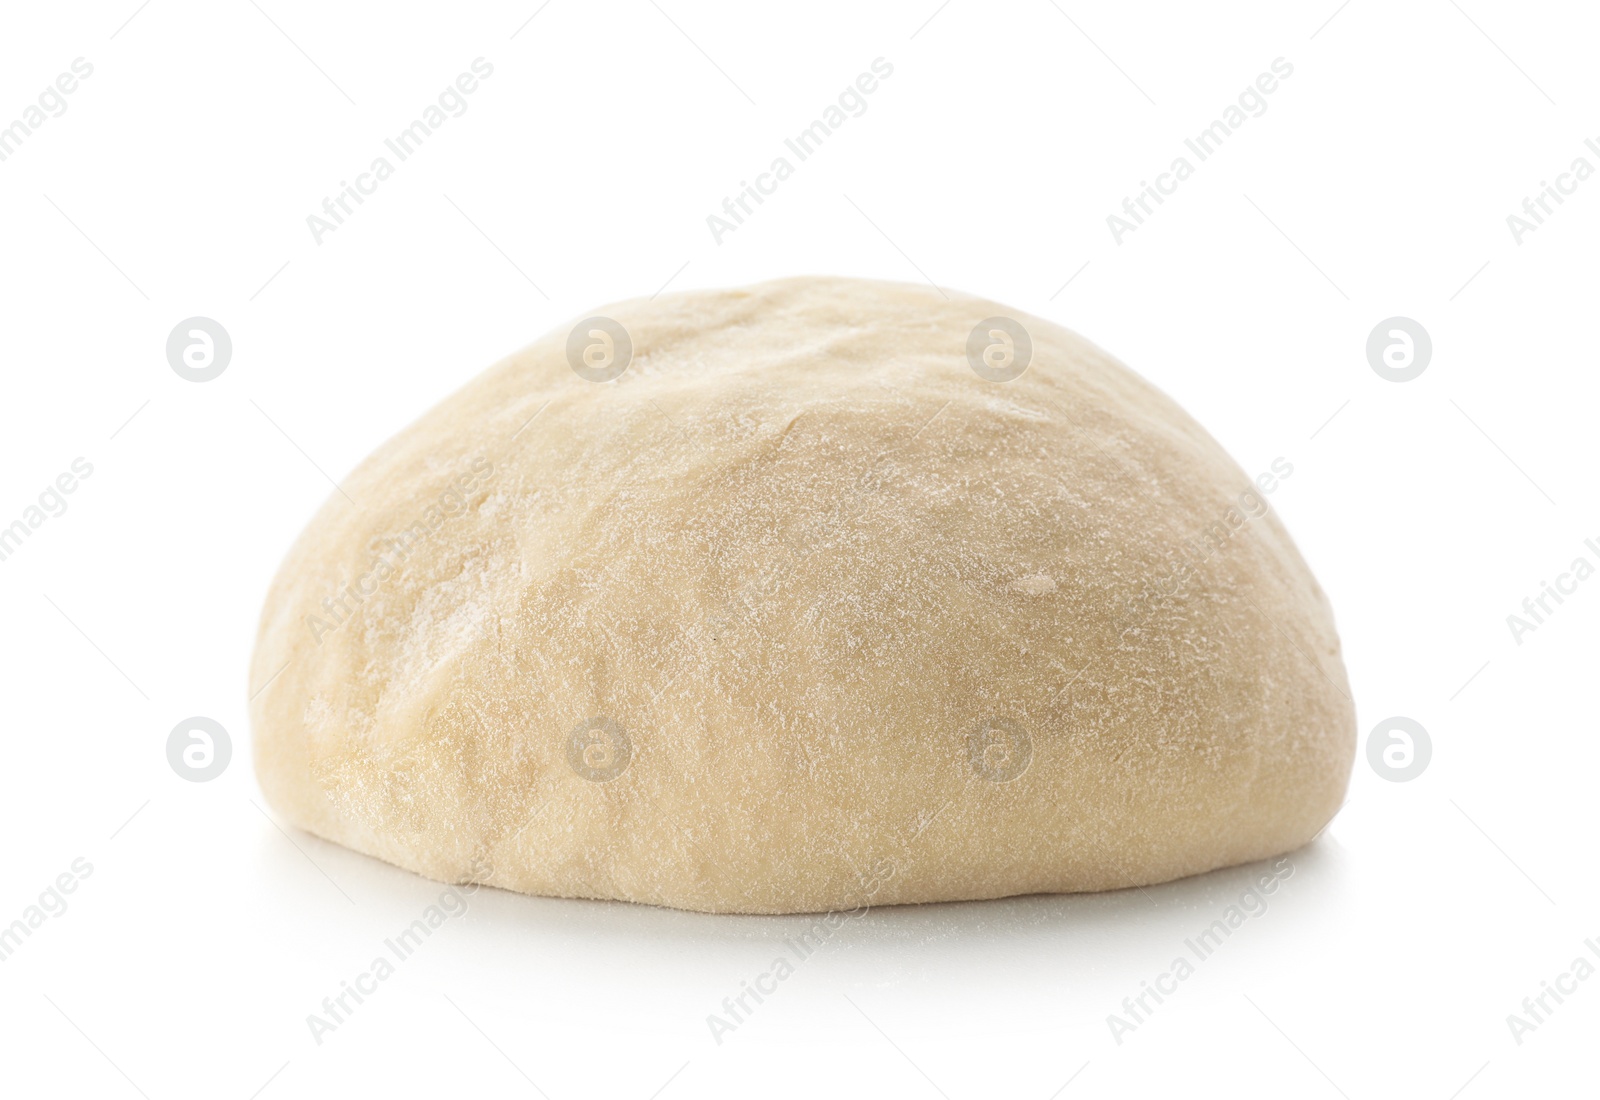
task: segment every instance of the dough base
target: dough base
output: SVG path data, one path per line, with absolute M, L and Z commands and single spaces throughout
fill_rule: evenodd
M 586 382 L 568 364 L 566 327 L 492 367 L 369 457 L 328 501 L 290 551 L 266 601 L 250 683 L 273 682 L 252 701 L 257 775 L 271 806 L 300 828 L 443 882 L 479 881 L 531 894 L 618 899 L 712 912 L 785 913 L 1140 886 L 1285 853 L 1310 841 L 1341 805 L 1355 750 L 1354 714 L 1329 605 L 1273 511 L 1232 521 L 1250 480 L 1200 426 L 1159 391 L 1072 332 L 994 303 L 917 286 L 803 277 L 737 290 L 666 295 L 596 310 L 627 328 L 633 359 L 615 382 Z M 1032 339 L 1029 369 L 1003 384 L 978 377 L 965 352 L 975 324 L 998 315 L 1017 319 Z

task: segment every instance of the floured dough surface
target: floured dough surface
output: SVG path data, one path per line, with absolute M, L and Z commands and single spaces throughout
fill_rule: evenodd
M 267 597 L 252 675 L 256 772 L 271 805 L 300 828 L 442 881 L 478 881 L 535 894 L 628 900 L 716 912 L 794 912 L 1146 885 L 1292 850 L 1312 838 L 1340 806 L 1355 750 L 1354 715 L 1329 606 L 1273 511 L 1233 520 L 1252 481 L 1202 428 L 1160 392 L 1074 333 L 995 303 L 919 286 L 805 278 L 627 302 L 595 311 L 627 331 L 632 360 L 614 381 L 589 382 L 568 363 L 568 325 L 491 368 L 379 449 L 334 494 L 294 545 Z M 1032 341 L 1026 372 L 1007 382 L 981 378 L 966 350 L 977 325 L 1010 317 Z

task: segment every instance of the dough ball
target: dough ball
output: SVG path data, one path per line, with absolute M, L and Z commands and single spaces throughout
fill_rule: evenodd
M 1260 488 L 1171 400 L 1100 350 L 1055 324 L 979 299 L 912 285 L 801 277 L 736 290 L 683 293 L 610 305 L 495 365 L 379 449 L 344 482 L 293 546 L 267 597 L 252 673 L 256 764 L 267 800 L 298 827 L 435 879 L 483 882 L 531 894 L 626 900 L 713 912 L 781 913 L 1131 887 L 1276 855 L 1308 843 L 1340 806 L 1355 751 L 1353 710 L 1329 605 Z

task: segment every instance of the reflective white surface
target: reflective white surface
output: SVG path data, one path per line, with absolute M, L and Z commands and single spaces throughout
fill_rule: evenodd
M 329 8 L 290 0 L 232 5 L 131 1 L 0 13 L 0 124 L 24 111 L 80 55 L 95 72 L 0 164 L 0 525 L 19 518 L 78 456 L 94 471 L 0 566 L 5 728 L 0 784 L 0 924 L 22 918 L 62 873 L 75 888 L 0 964 L 0 1088 L 8 1095 L 344 1097 L 353 1095 L 744 1096 L 1563 1096 L 1593 1093 L 1600 979 L 1573 980 L 1559 1005 L 1545 992 L 1600 940 L 1595 871 L 1597 580 L 1582 581 L 1519 642 L 1506 623 L 1600 539 L 1594 477 L 1593 311 L 1600 183 L 1584 179 L 1519 242 L 1507 218 L 1581 156 L 1600 169 L 1594 14 L 1577 6 L 1175 5 L 1153 12 L 1073 3 L 751 6 L 684 1 Z M 718 1040 L 707 1019 L 773 967 L 810 919 L 721 917 L 479 891 L 318 1042 L 309 1025 L 445 888 L 275 824 L 251 776 L 245 671 L 264 589 L 289 543 L 337 480 L 387 437 L 501 355 L 609 300 L 807 272 L 935 280 L 1074 327 L 1168 391 L 1252 473 L 1284 456 L 1296 469 L 1272 499 L 1336 609 L 1363 738 L 1347 806 L 1253 915 L 1120 1037 L 1108 1025 L 1248 889 L 1262 865 L 1121 893 L 875 910 L 848 921 Z M 479 55 L 496 69 L 449 123 L 319 245 L 305 220 Z M 896 67 L 869 104 L 720 244 L 705 220 L 880 55 Z M 1296 68 L 1250 120 L 1119 245 L 1105 220 L 1280 55 Z M 233 362 L 215 381 L 184 382 L 165 363 L 167 333 L 191 316 L 215 317 L 232 336 Z M 167 732 L 191 714 L 221 722 L 235 755 L 219 779 L 189 784 L 167 765 Z M 1413 382 L 1385 382 L 1365 362 L 1368 333 L 1397 314 L 1427 327 L 1434 359 Z M 1391 784 L 1366 763 L 1367 733 L 1392 714 L 1422 723 L 1434 752 L 1420 778 Z M 1507 1018 L 1542 993 L 1550 1010 L 1518 1043 Z

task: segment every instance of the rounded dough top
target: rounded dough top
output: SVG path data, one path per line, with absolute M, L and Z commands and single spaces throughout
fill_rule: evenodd
M 270 803 L 296 826 L 436 879 L 482 882 L 535 894 L 620 899 L 717 912 L 790 912 L 1136 886 L 1279 854 L 1308 842 L 1340 806 L 1355 749 L 1354 715 L 1329 606 L 1264 495 L 1203 429 L 1158 390 L 1070 331 L 992 302 L 912 285 L 799 277 L 737 290 L 689 292 L 611 305 L 571 324 L 492 367 L 380 448 L 343 482 L 291 549 L 267 598 L 250 683 L 272 682 L 252 701 L 257 773 Z M 612 381 L 586 381 L 604 361 L 606 339 L 627 368 Z M 1020 377 L 991 381 L 1008 338 Z

